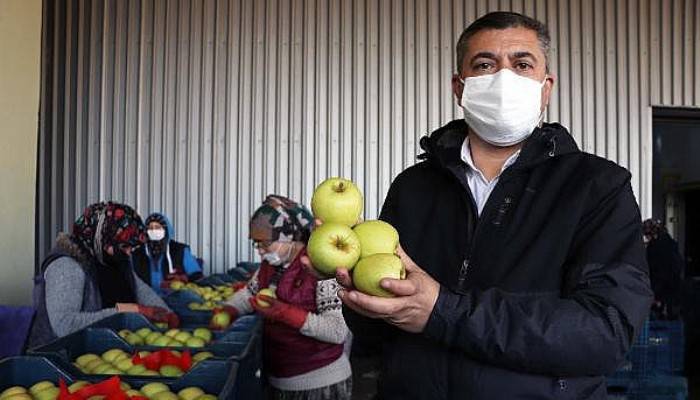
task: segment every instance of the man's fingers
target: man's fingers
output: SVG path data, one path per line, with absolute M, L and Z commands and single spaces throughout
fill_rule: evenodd
M 380 285 L 382 288 L 398 296 L 410 296 L 416 294 L 417 290 L 416 282 L 409 280 L 402 280 L 385 278 L 381 280 Z
M 344 290 L 339 290 L 338 294 L 342 302 L 348 307 L 357 313 L 366 317 L 376 319 L 381 318 L 382 316 L 364 309 L 355 303 L 355 302 L 350 298 L 354 296 L 349 296 L 350 291 Z
M 336 279 L 338 283 L 342 286 L 346 288 L 353 288 L 352 279 L 348 270 L 344 268 L 338 268 L 336 271 Z
M 406 299 L 401 297 L 395 298 L 386 298 L 367 295 L 358 291 L 348 291 L 345 296 L 349 302 L 351 302 L 368 313 L 383 317 L 392 315 L 405 306 Z

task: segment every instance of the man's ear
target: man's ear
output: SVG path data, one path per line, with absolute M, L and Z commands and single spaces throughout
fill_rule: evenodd
M 458 73 L 454 73 L 452 77 L 451 84 L 452 82 L 452 90 L 458 104 L 461 105 L 461 101 L 463 89 L 464 89 L 464 85 Z
M 549 104 L 554 84 L 556 80 L 556 76 L 549 72 L 546 76 L 544 85 L 542 89 L 543 93 L 542 94 L 542 108 L 543 110 L 547 108 Z

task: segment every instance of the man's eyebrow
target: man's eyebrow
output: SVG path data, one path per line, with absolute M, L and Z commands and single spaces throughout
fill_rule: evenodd
M 476 54 L 472 57 L 470 61 L 472 62 L 477 59 L 480 58 L 482 58 L 497 59 L 497 55 L 491 52 L 483 51 Z
M 532 53 L 528 51 L 518 51 L 513 53 L 512 53 L 509 58 L 513 59 L 526 58 L 531 58 L 537 61 L 537 57 Z

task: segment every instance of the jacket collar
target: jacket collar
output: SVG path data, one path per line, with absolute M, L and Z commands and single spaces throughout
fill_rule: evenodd
M 562 155 L 580 152 L 575 142 L 567 130 L 561 125 L 557 123 L 544 123 L 533 132 L 526 140 L 519 156 L 512 168 L 519 169 L 529 169 L 548 160 Z M 424 152 L 417 157 L 421 159 L 426 159 L 436 163 L 440 166 L 446 168 L 462 163 L 461 156 L 461 148 L 465 137 L 469 131 L 466 123 L 462 118 L 450 122 L 429 135 L 421 138 L 420 145 Z

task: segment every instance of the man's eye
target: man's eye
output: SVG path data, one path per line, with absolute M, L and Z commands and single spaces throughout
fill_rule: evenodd
M 480 63 L 475 66 L 475 68 L 478 70 L 488 70 L 491 66 L 491 64 L 487 63 Z
M 523 62 L 521 62 L 516 64 L 516 68 L 520 70 L 527 70 L 531 68 L 532 68 L 530 64 Z

